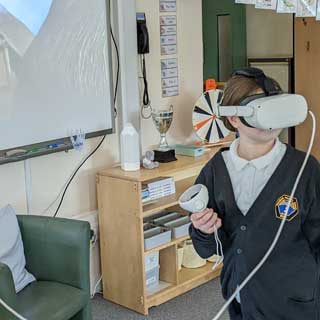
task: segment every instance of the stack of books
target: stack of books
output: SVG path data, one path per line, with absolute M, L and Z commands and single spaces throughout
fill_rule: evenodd
M 174 179 L 171 177 L 162 177 L 164 178 L 153 180 L 151 180 L 147 183 L 142 186 L 142 201 L 143 203 L 161 198 L 162 197 L 170 195 L 175 193 L 176 192 Z
M 141 194 L 142 199 L 142 203 L 144 203 L 150 201 L 151 201 L 151 197 L 150 199 L 148 188 L 145 186 L 143 186 Z

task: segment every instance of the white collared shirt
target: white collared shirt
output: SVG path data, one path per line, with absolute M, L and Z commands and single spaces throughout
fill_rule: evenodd
M 234 140 L 231 145 L 229 150 L 222 152 L 222 155 L 226 165 L 231 181 L 236 202 L 238 207 L 245 216 L 252 205 L 281 161 L 286 151 L 286 145 L 277 138 L 273 148 L 268 153 L 261 157 L 249 161 L 239 157 L 238 152 L 239 139 Z

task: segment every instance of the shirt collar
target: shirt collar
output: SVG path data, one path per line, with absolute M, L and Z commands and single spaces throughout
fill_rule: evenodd
M 260 170 L 264 168 L 272 163 L 276 154 L 280 151 L 282 142 L 281 144 L 279 138 L 277 138 L 273 147 L 268 153 L 261 157 L 249 161 L 240 157 L 239 158 L 238 152 L 239 138 L 235 140 L 231 143 L 230 150 L 230 156 L 236 170 L 239 171 L 244 168 L 247 164 L 251 164 L 256 167 L 256 169 Z

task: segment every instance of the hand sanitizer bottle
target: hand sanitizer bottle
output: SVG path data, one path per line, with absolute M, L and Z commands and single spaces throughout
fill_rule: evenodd
M 139 140 L 139 136 L 133 125 L 130 123 L 126 123 L 122 131 L 120 136 L 121 162 L 121 168 L 126 171 L 136 171 L 140 169 L 140 155 Z

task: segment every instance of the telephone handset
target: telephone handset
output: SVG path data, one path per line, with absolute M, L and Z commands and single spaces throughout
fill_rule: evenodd
M 145 54 L 149 53 L 149 38 L 147 26 L 146 22 L 146 18 L 145 13 L 138 13 L 136 14 L 137 20 L 137 35 L 138 53 L 141 54 Z

